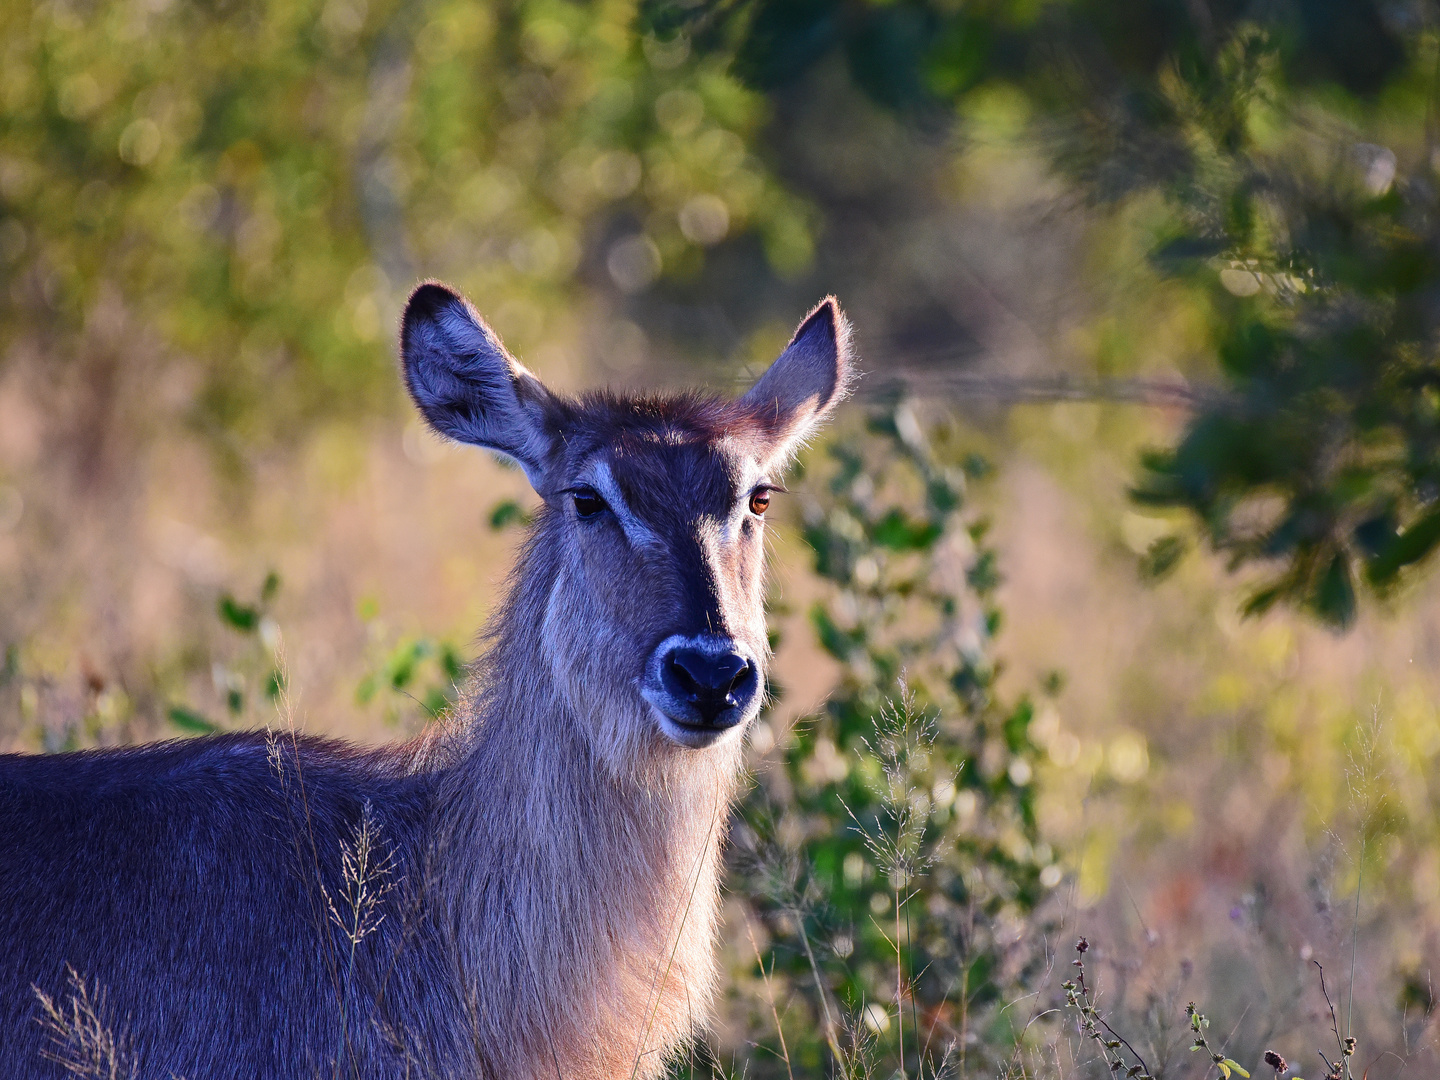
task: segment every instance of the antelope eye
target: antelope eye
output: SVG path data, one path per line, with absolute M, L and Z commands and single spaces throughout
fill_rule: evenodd
M 583 487 L 570 492 L 578 518 L 585 519 L 593 518 L 607 508 L 605 501 L 593 488 Z
M 763 516 L 768 508 L 771 500 L 770 491 L 762 487 L 751 494 L 749 502 L 749 510 L 757 516 Z

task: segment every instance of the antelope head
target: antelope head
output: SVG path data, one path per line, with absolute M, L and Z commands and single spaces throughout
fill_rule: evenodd
M 498 451 L 520 464 L 544 504 L 536 517 L 517 591 L 527 621 L 541 630 L 533 663 L 545 663 L 599 756 L 614 766 L 670 747 L 696 751 L 736 739 L 761 708 L 769 650 L 763 608 L 765 515 L 790 457 L 844 395 L 851 373 L 848 325 L 834 299 L 826 299 L 803 321 L 781 356 L 743 397 L 586 395 L 575 400 L 551 391 L 515 359 L 464 298 L 430 282 L 415 290 L 404 313 L 401 342 L 406 381 L 415 403 L 434 429 L 448 438 Z

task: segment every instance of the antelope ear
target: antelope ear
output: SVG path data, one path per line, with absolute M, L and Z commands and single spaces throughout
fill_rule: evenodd
M 786 349 L 741 400 L 750 407 L 767 430 L 773 442 L 771 458 L 783 460 L 792 455 L 847 394 L 856 374 L 850 346 L 851 329 L 834 296 L 826 298 L 803 320 Z
M 555 442 L 548 421 L 556 409 L 556 400 L 538 379 L 509 354 L 497 335 L 462 297 L 443 285 L 426 281 L 411 294 L 402 319 L 401 352 L 406 385 L 416 405 L 434 430 L 452 439 L 494 450 L 518 461 L 537 491 L 545 491 L 545 473 Z

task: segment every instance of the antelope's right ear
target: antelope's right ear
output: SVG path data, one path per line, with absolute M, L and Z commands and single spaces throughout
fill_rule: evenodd
M 541 382 L 508 353 L 501 341 L 463 298 L 440 283 L 428 282 L 419 286 L 409 298 L 402 320 L 401 349 L 405 380 L 412 399 L 434 430 L 452 439 L 498 451 L 519 463 L 538 492 L 545 492 L 545 473 L 554 444 L 548 421 L 555 408 L 555 399 Z
M 784 464 L 820 425 L 847 394 L 857 374 L 850 344 L 851 329 L 834 296 L 826 298 L 803 320 L 786 349 L 741 400 L 751 408 L 768 431 L 772 444 L 770 460 Z

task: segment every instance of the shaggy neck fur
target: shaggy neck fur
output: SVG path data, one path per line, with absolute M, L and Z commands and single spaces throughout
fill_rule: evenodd
M 609 727 L 606 716 L 582 715 L 545 658 L 544 613 L 561 576 L 542 530 L 527 544 L 511 580 L 511 593 L 488 633 L 492 648 L 479 663 L 475 685 L 459 711 L 439 805 L 449 809 L 438 833 L 445 932 L 453 938 L 479 1054 L 487 1074 L 498 1078 L 556 1076 L 566 1079 L 660 1076 L 668 1059 L 705 1020 L 715 984 L 713 949 L 717 921 L 720 847 L 739 770 L 739 739 L 700 752 L 668 745 L 658 731 L 626 769 L 597 754 L 591 733 Z M 616 695 L 595 693 L 596 708 L 618 708 Z

